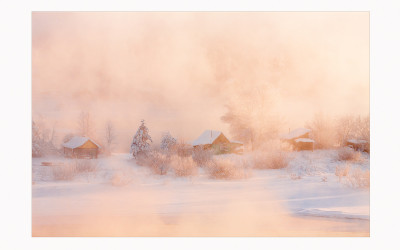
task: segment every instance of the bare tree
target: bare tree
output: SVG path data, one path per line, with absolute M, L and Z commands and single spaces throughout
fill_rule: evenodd
M 90 113 L 88 112 L 84 112 L 82 111 L 79 116 L 78 121 L 78 131 L 81 136 L 92 136 L 94 131 L 94 125 L 91 119 Z
M 115 130 L 113 125 L 109 120 L 106 124 L 105 131 L 105 138 L 106 154 L 109 155 L 111 154 L 113 147 L 115 144 L 116 137 Z
M 337 121 L 336 128 L 337 139 L 340 145 L 344 146 L 348 139 L 359 139 L 366 140 L 368 143 L 370 139 L 370 120 L 369 116 L 364 117 L 347 115 L 347 116 L 340 117 Z
M 274 102 L 272 96 L 271 98 L 272 90 L 267 86 L 258 86 L 258 87 L 246 90 L 242 96 L 235 98 L 227 105 L 227 111 L 221 118 L 222 121 L 228 123 L 230 126 L 230 131 L 234 139 L 236 139 L 250 145 L 253 150 L 258 148 L 267 141 L 276 138 L 283 122 L 283 119 L 279 116 L 274 114 L 272 107 Z
M 336 129 L 337 141 L 341 146 L 345 145 L 346 141 L 351 138 L 354 128 L 354 117 L 349 115 L 341 117 L 337 120 Z
M 316 143 L 316 148 L 320 148 L 323 149 L 333 147 L 335 143 L 335 128 L 333 120 L 327 115 L 324 114 L 320 112 L 315 114 L 313 120 L 310 122 L 306 124 L 306 127 L 312 130 L 312 136 Z
M 55 128 L 55 123 L 53 126 L 51 130 L 47 128 L 43 122 L 44 121 L 38 122 L 32 121 L 32 155 L 33 157 L 37 157 L 49 155 L 58 155 L 59 153 L 56 146 L 54 142 L 56 137 Z
M 42 140 L 40 128 L 33 120 L 32 123 L 32 157 L 38 157 L 42 156 L 43 152 L 42 147 Z
M 355 121 L 355 125 L 356 129 L 355 136 L 357 139 L 361 139 L 365 140 L 369 142 L 370 140 L 370 115 L 363 117 L 360 116 L 356 117 Z

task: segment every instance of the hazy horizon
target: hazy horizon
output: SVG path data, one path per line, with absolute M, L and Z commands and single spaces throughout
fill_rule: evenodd
M 158 142 L 162 132 L 168 131 L 174 136 L 189 141 L 194 140 L 206 129 L 221 130 L 230 137 L 229 125 L 220 121 L 229 104 L 240 105 L 241 101 L 252 99 L 255 92 L 262 92 L 270 104 L 265 112 L 281 116 L 285 122 L 281 129 L 301 127 L 317 113 L 321 112 L 332 116 L 345 115 L 369 115 L 369 12 L 363 12 L 41 12 L 32 12 L 32 114 L 34 120 L 43 120 L 49 126 L 55 124 L 59 137 L 68 132 L 76 132 L 78 115 L 83 111 L 91 113 L 99 139 L 108 119 L 115 125 L 119 142 L 118 150 L 129 150 L 129 144 L 142 119 L 146 121 L 154 141 Z

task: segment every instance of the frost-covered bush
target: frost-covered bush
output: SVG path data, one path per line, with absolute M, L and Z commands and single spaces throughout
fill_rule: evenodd
M 65 165 L 52 166 L 51 168 L 54 181 L 55 180 L 72 180 L 77 174 L 76 166 L 73 164 L 63 164 Z
M 194 161 L 200 166 L 204 166 L 211 161 L 213 156 L 213 152 L 210 150 L 206 150 L 200 147 L 197 148 L 193 150 L 193 154 L 192 156 Z
M 51 132 L 50 130 L 45 128 L 43 125 L 39 125 L 32 121 L 32 157 L 53 156 L 57 156 L 61 155 L 60 151 L 58 150 L 54 144 L 55 133 L 55 129 L 53 128 Z
M 332 119 L 333 118 L 328 115 L 321 113 L 316 113 L 311 121 L 306 123 L 306 128 L 312 129 L 311 138 L 315 141 L 314 145 L 315 149 L 328 149 L 333 147 L 335 143 L 335 127 Z
M 163 175 L 167 174 L 168 171 L 170 167 L 170 163 L 171 159 L 170 158 L 167 154 L 163 154 L 163 153 L 156 150 L 149 152 L 145 158 L 145 165 L 149 167 L 150 167 L 151 171 L 156 174 Z
M 210 178 L 219 179 L 242 179 L 247 178 L 251 176 L 251 169 L 246 161 L 242 159 L 238 159 L 235 161 L 231 159 L 227 158 L 216 158 L 209 162 L 206 166 L 206 170 Z
M 176 139 L 171 136 L 169 132 L 168 132 L 164 134 L 161 141 L 161 149 L 164 151 L 168 152 L 172 150 L 176 144 L 177 143 Z
M 302 175 L 297 173 L 292 173 L 291 172 L 290 177 L 292 180 L 297 180 L 302 179 Z
M 348 175 L 348 180 L 351 186 L 355 187 L 356 188 L 369 188 L 370 186 L 370 172 L 371 171 L 367 170 L 364 171 L 359 168 L 356 168 L 351 171 L 349 177 Z
M 341 148 L 338 150 L 338 154 L 337 159 L 340 161 L 352 161 L 357 162 L 362 161 L 362 153 L 358 151 L 354 151 L 354 150 L 348 147 L 343 147 L 345 148 Z
M 150 143 L 148 142 L 152 142 L 152 140 L 149 134 L 149 130 L 148 129 L 145 125 L 143 120 L 142 119 L 141 124 L 134 137 L 131 146 L 131 150 L 130 152 L 135 159 L 141 152 L 145 152 L 149 150 L 150 148 Z
M 76 159 L 74 162 L 76 170 L 79 173 L 86 173 L 93 172 L 97 171 L 98 166 L 97 161 L 93 160 L 85 159 Z
M 335 173 L 335 175 L 339 177 L 339 181 L 341 181 L 343 177 L 349 176 L 348 175 L 350 171 L 350 167 L 351 168 L 349 164 L 344 164 L 346 165 L 342 165 L 336 166 Z
M 189 176 L 193 176 L 198 174 L 198 169 L 196 164 L 191 156 L 187 157 L 182 157 L 175 155 L 171 157 L 170 167 L 171 166 L 173 170 L 175 175 L 181 177 Z
M 76 160 L 64 162 L 63 164 L 55 165 L 51 164 L 50 167 L 53 177 L 54 180 L 71 180 L 75 178 L 77 176 L 81 174 L 86 174 L 86 177 L 89 177 L 88 174 L 94 174 L 96 173 L 98 169 L 98 165 L 97 161 L 92 160 L 80 159 L 74 159 Z
M 335 175 L 339 177 L 339 181 L 342 182 L 347 185 L 351 186 L 355 188 L 369 188 L 370 184 L 370 171 L 368 170 L 364 170 L 359 167 L 355 166 L 351 167 L 350 163 L 345 165 L 337 166 L 336 168 Z
M 178 141 L 174 147 L 174 153 L 181 157 L 187 157 L 191 156 L 193 151 L 193 147 L 192 146 L 188 144 L 183 141 Z
M 256 169 L 280 169 L 285 168 L 288 166 L 289 160 L 286 153 L 280 152 L 271 152 L 267 153 L 257 152 L 259 153 L 255 153 L 252 155 L 253 161 L 253 167 Z
M 39 143 L 37 142 L 33 142 L 32 145 L 32 157 L 39 157 L 43 155 L 41 147 Z

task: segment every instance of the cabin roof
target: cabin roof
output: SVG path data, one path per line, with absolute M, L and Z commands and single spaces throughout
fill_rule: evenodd
M 289 133 L 281 135 L 281 138 L 284 139 L 290 140 L 304 135 L 312 131 L 310 130 L 312 129 L 303 128 L 299 128 L 294 130 Z
M 91 139 L 89 137 L 75 136 L 74 136 L 67 142 L 62 144 L 64 147 L 73 149 L 81 146 L 86 143 L 86 142 L 90 140 L 93 143 L 99 148 L 101 148 L 100 146 Z
M 192 142 L 193 147 L 194 146 L 201 145 L 212 144 L 222 133 L 221 131 L 209 130 L 205 130 L 197 139 Z
M 347 141 L 347 142 L 355 144 L 363 144 L 368 143 L 366 142 L 368 141 L 364 140 L 350 139 L 348 140 Z

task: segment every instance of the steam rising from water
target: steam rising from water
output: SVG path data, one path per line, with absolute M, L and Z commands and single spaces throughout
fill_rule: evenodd
M 60 137 L 67 132 L 76 130 L 77 117 L 82 110 L 90 112 L 96 126 L 97 133 L 102 134 L 106 121 L 111 120 L 117 129 L 120 150 L 127 150 L 141 119 L 145 119 L 154 139 L 158 139 L 163 131 L 169 130 L 172 135 L 193 141 L 204 129 L 218 129 L 228 133 L 228 126 L 219 120 L 226 110 L 224 105 L 239 102 L 254 90 L 268 90 L 272 111 L 283 116 L 287 122 L 285 129 L 302 125 L 315 113 L 321 111 L 332 115 L 349 114 L 369 114 L 369 13 L 302 12 L 204 13 L 123 12 L 119 13 L 48 13 L 34 12 L 32 22 L 32 75 L 33 119 L 42 117 L 50 126 L 55 123 Z

